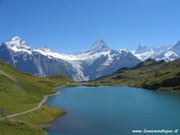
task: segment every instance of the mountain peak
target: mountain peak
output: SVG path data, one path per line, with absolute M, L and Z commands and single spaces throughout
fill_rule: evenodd
M 100 52 L 104 52 L 111 51 L 111 50 L 101 38 L 100 40 L 99 40 L 95 42 L 94 43 L 91 47 L 90 49 L 86 50 L 84 50 L 75 54 L 76 55 L 84 54 L 88 53 L 89 55 L 89 53 L 92 54 L 99 53 Z
M 21 40 L 22 39 L 18 36 L 13 37 L 9 42 L 5 42 L 10 46 L 16 46 L 24 48 L 22 47 L 26 47 L 31 48 L 29 46 L 25 41 Z
M 14 41 L 21 41 L 20 37 L 18 36 L 13 37 L 11 40 Z
M 151 47 L 146 46 L 142 44 L 140 44 L 135 52 L 135 54 L 143 53 L 148 52 L 153 50 L 153 48 Z
M 31 47 L 24 41 L 22 40 L 17 36 L 13 37 L 10 41 L 4 43 L 4 45 L 8 47 L 9 49 L 14 51 L 15 52 L 28 52 L 29 54 L 33 53 L 30 51 L 32 51 Z
M 97 41 L 92 45 L 91 49 L 92 47 L 92 49 L 95 48 L 107 47 L 107 46 L 104 40 L 101 39 Z
M 108 46 L 106 44 L 104 40 L 101 39 L 97 41 L 92 45 L 91 50 L 98 51 L 105 51 L 110 50 Z

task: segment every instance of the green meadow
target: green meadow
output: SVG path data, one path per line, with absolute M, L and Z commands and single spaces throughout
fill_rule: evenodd
M 43 98 L 46 95 L 55 93 L 54 87 L 57 87 L 62 86 L 68 83 L 73 83 L 73 80 L 70 79 L 62 75 L 57 75 L 40 78 L 34 76 L 28 73 L 20 73 L 19 71 L 8 64 L 2 61 L 0 63 L 0 109 L 4 111 L 1 117 L 25 111 L 33 108 L 38 106 L 38 104 Z M 54 120 L 65 113 L 63 110 L 61 110 L 44 105 L 39 109 L 34 111 L 26 114 L 20 115 L 10 119 L 0 120 L 0 135 L 44 135 L 46 134 L 42 129 L 43 124 L 52 122 Z

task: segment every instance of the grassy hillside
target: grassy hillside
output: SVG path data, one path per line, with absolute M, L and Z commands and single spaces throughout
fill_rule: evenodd
M 180 91 L 180 59 L 170 62 L 167 63 L 163 61 L 157 62 L 154 60 L 150 59 L 146 61 L 141 63 L 135 67 L 130 69 L 125 68 L 120 70 L 113 74 L 105 77 L 103 77 L 91 82 L 89 85 L 126 85 L 136 87 L 141 87 L 143 88 L 155 90 Z
M 52 76 L 41 78 L 39 78 L 27 73 L 21 73 L 19 72 L 14 68 L 8 64 L 2 61 L 0 61 L 0 115 L 6 116 L 10 114 L 18 113 L 32 108 L 38 106 L 38 104 L 43 98 L 43 96 L 57 92 L 53 89 L 53 87 L 57 87 L 69 83 L 74 82 L 66 77 L 65 77 L 61 75 Z M 54 120 L 57 117 L 65 113 L 64 112 L 64 111 L 48 107 L 44 105 L 41 109 L 38 110 L 31 113 L 22 115 L 12 119 L 0 121 L 0 134 L 6 135 L 33 134 L 45 134 L 41 128 L 38 126 L 42 123 L 47 122 Z M 15 125 L 16 126 L 11 126 L 11 125 Z

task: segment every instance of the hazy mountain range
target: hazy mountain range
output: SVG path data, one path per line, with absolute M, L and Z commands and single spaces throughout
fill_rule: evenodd
M 58 74 L 63 74 L 75 80 L 80 80 L 78 81 L 86 80 L 90 80 L 113 73 L 114 72 L 123 67 L 129 67 L 127 68 L 133 67 L 140 63 L 140 62 L 145 60 L 149 58 L 153 58 L 157 60 L 161 60 L 170 61 L 174 60 L 180 57 L 180 41 L 173 45 L 165 46 L 158 48 L 154 48 L 142 45 L 139 45 L 136 51 L 131 52 L 126 49 L 114 50 L 110 49 L 103 40 L 96 41 L 90 49 L 76 53 L 72 55 L 63 54 L 52 51 L 48 48 L 44 47 L 38 49 L 34 49 L 29 46 L 26 42 L 22 40 L 17 36 L 8 41 L 3 43 L 0 47 L 0 59 L 5 61 L 17 68 L 23 72 L 29 72 L 33 74 L 38 76 L 42 76 Z
M 172 45 L 168 45 L 157 48 L 153 47 L 149 47 L 144 45 L 139 45 L 137 49 L 137 50 L 132 52 L 136 57 L 143 61 L 148 59 L 151 58 L 156 59 L 154 60 L 160 61 L 158 60 L 172 61 L 180 57 L 180 41 L 176 42 L 176 43 Z

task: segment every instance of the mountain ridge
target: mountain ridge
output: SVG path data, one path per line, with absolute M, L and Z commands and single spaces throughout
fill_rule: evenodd
M 79 81 L 92 79 L 109 74 L 115 71 L 119 68 L 125 66 L 130 67 L 134 66 L 140 62 L 135 56 L 131 54 L 131 52 L 126 51 L 122 50 L 118 51 L 110 49 L 103 40 L 96 41 L 90 49 L 77 53 L 73 55 L 68 55 L 55 52 L 47 48 L 42 48 L 34 49 L 29 46 L 26 42 L 21 40 L 17 35 L 9 41 L 4 43 L 0 46 L 0 59 L 4 60 L 20 70 L 20 71 L 33 73 L 38 76 L 42 76 L 59 74 L 63 74 L 69 77 Z M 2 56 L 5 52 L 7 56 Z
M 18 69 L 23 72 L 28 72 L 38 76 L 42 76 L 59 74 L 63 74 L 75 80 L 82 81 L 92 80 L 97 78 L 103 76 L 110 74 L 116 71 L 121 68 L 125 67 L 130 68 L 149 58 L 151 58 L 161 61 L 159 60 L 171 61 L 176 59 L 180 57 L 180 53 L 178 49 L 180 45 L 179 42 L 173 45 L 165 46 L 160 48 L 156 48 L 150 47 L 144 45 L 140 45 L 135 52 L 131 52 L 126 49 L 113 50 L 108 47 L 104 40 L 101 39 L 95 42 L 89 49 L 73 54 L 69 55 L 56 52 L 51 50 L 47 47 L 43 47 L 35 49 L 30 47 L 26 42 L 20 39 L 20 37 L 16 36 L 9 41 L 3 43 L 0 47 L 0 59 L 1 59 L 7 62 Z
M 172 61 L 176 59 L 180 58 L 180 41 L 178 41 L 174 44 L 168 45 L 159 47 L 159 48 L 154 47 L 150 47 L 143 45 L 139 45 L 137 49 L 136 50 L 136 51 L 131 52 L 142 61 L 144 61 L 150 58 L 151 58 L 155 59 L 159 61 L 159 60 Z

